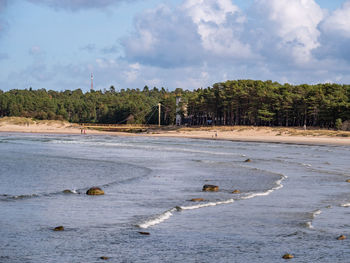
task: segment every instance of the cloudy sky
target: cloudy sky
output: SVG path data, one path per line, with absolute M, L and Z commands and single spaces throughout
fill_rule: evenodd
M 176 88 L 193 89 L 210 86 L 214 83 L 231 79 L 256 79 L 277 81 L 281 83 L 289 82 L 295 84 L 332 82 L 350 84 L 350 0 L 0 0 L 0 90 L 25 89 L 25 88 L 62 90 L 79 88 L 87 92 L 90 87 L 90 73 L 94 74 L 95 89 L 107 89 L 113 84 L 117 89 L 126 88 L 142 88 L 146 85 L 150 86 L 165 87 L 172 91 Z

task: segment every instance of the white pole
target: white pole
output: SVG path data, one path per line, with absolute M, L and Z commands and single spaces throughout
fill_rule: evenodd
M 161 103 L 158 103 L 158 112 L 159 110 L 158 119 L 158 125 L 160 128 L 161 124 Z

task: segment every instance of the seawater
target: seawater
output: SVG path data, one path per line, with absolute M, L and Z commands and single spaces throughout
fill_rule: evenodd
M 350 184 L 345 182 L 350 176 L 350 147 L 340 146 L 320 146 L 185 139 L 173 138 L 100 136 L 18 134 L 0 133 L 0 262 L 101 262 L 100 256 L 109 256 L 109 262 L 281 262 L 283 254 L 290 253 L 295 256 L 294 262 L 348 262 L 350 253 L 349 239 L 338 241 L 336 237 L 342 234 L 349 235 L 350 215 Z M 92 186 L 102 187 L 105 192 L 105 196 L 89 196 L 84 193 Z M 220 186 L 220 191 L 213 193 L 202 192 L 203 184 L 212 184 Z M 53 228 L 62 224 L 66 231 L 54 232 Z M 204 198 L 205 202 L 193 203 L 191 198 Z M 140 235 L 139 231 L 147 231 L 151 235 Z M 240 189 L 241 194 L 231 194 L 236 189 Z M 72 193 L 63 193 L 68 188 Z M 249 158 L 252 162 L 243 162 Z

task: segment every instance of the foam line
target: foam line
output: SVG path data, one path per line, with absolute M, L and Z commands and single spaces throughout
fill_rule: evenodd
M 178 209 L 174 208 L 173 208 L 161 214 L 156 217 L 149 220 L 137 226 L 145 229 L 150 227 L 161 223 L 170 218 L 173 214 L 172 212 L 176 211 Z
M 253 193 L 248 195 L 241 198 L 243 200 L 250 199 L 259 196 L 267 196 L 273 192 L 282 188 L 283 188 L 283 186 L 282 181 L 288 177 L 285 176 L 281 176 L 281 179 L 275 182 L 276 186 L 275 187 L 264 192 Z
M 323 212 L 322 211 L 318 209 L 318 210 L 313 211 L 311 216 L 312 220 L 307 222 L 306 223 L 307 228 L 311 229 L 315 229 L 314 228 L 312 224 L 313 220 L 319 215 Z
M 201 204 L 190 206 L 178 206 L 169 210 L 168 210 L 161 214 L 143 223 L 138 225 L 138 227 L 143 228 L 148 228 L 155 225 L 159 224 L 165 221 L 171 217 L 175 211 L 188 210 L 200 209 L 201 208 L 214 206 L 218 205 L 225 204 L 233 203 L 235 201 L 233 199 L 229 199 L 224 201 L 212 202 Z
M 166 211 L 163 213 L 157 216 L 138 225 L 138 227 L 143 228 L 148 228 L 152 226 L 154 226 L 163 222 L 171 217 L 175 211 L 187 210 L 191 210 L 203 208 L 208 207 L 225 204 L 229 204 L 234 202 L 234 199 L 228 199 L 228 200 L 213 202 L 204 203 L 196 205 L 188 206 L 176 206 L 176 207 Z M 280 180 L 276 181 L 276 185 L 274 188 L 270 189 L 265 192 L 255 193 L 253 193 L 240 199 L 241 200 L 249 199 L 258 196 L 264 196 L 268 195 L 276 190 L 281 189 L 283 186 L 282 181 L 287 177 L 282 175 Z
M 224 201 L 212 202 L 201 204 L 190 206 L 181 206 L 179 207 L 183 210 L 190 210 L 197 209 L 205 207 L 215 206 L 217 205 L 233 203 L 235 201 L 232 199 L 231 199 Z

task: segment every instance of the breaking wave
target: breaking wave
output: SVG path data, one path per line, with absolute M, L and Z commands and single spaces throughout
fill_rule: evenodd
M 147 228 L 154 226 L 163 222 L 167 220 L 172 216 L 174 212 L 178 212 L 188 210 L 200 209 L 202 208 L 211 207 L 219 205 L 230 204 L 234 203 L 236 201 L 233 199 L 227 199 L 229 200 L 224 200 L 220 201 L 203 203 L 195 205 L 187 206 L 177 206 L 158 215 L 153 217 L 150 219 L 142 223 L 137 225 L 138 227 L 146 229 Z M 236 200 L 237 201 L 249 199 L 260 196 L 266 196 L 277 190 L 281 189 L 283 186 L 282 181 L 287 178 L 286 176 L 282 175 L 281 174 L 281 179 L 275 182 L 276 186 L 264 192 L 252 193 L 242 197 Z

